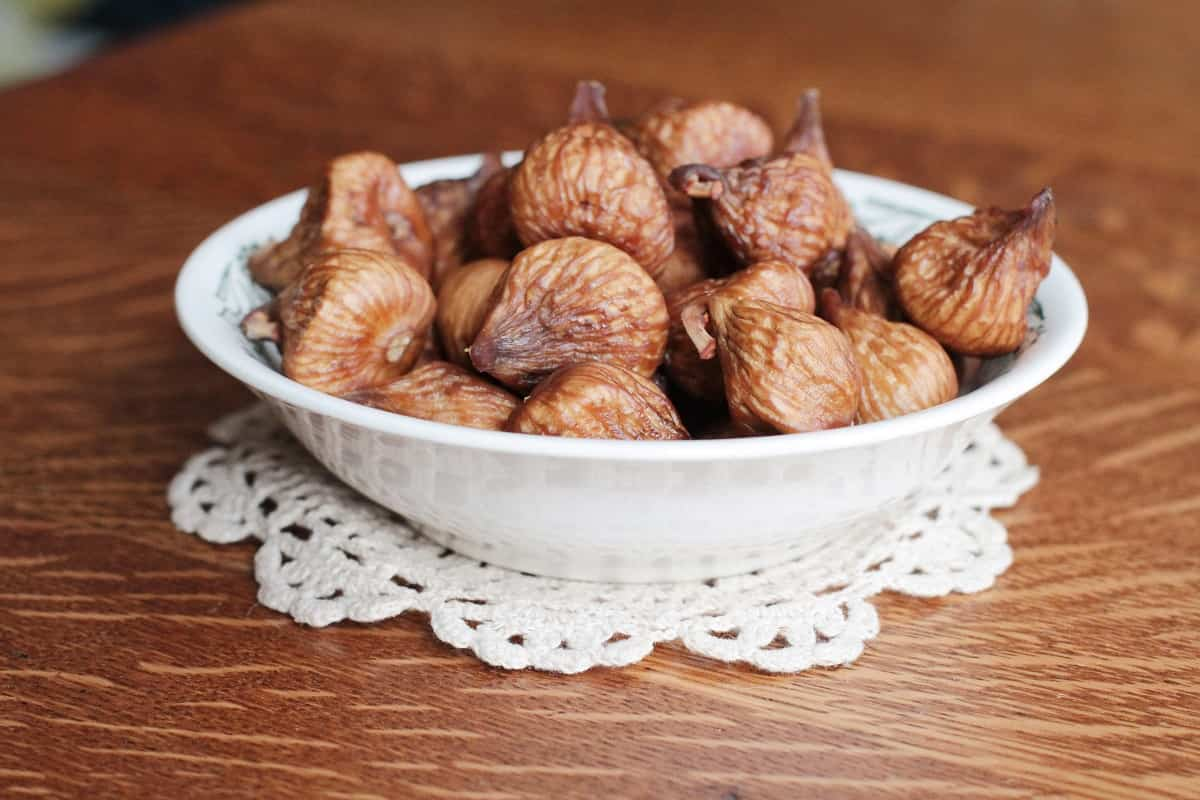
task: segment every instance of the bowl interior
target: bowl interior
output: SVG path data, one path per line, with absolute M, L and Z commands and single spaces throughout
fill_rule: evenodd
M 270 294 L 252 281 L 247 266 L 248 255 L 265 242 L 285 237 L 297 219 L 306 194 L 302 189 L 273 200 L 238 217 L 211 235 L 187 260 L 176 287 L 177 312 L 188 336 L 211 360 L 255 390 L 292 404 L 374 429 L 493 450 L 537 452 L 558 456 L 685 459 L 758 457 L 774 451 L 800 452 L 839 448 L 906 435 L 947 425 L 1005 406 L 1046 379 L 1065 363 L 1078 346 L 1086 327 L 1087 309 L 1082 290 L 1068 267 L 1057 256 L 1030 309 L 1029 334 L 1015 354 L 986 361 L 972 385 L 963 387 L 957 400 L 905 417 L 838 430 L 748 439 L 681 442 L 626 442 L 562 439 L 468 429 L 414 419 L 371 409 L 319 393 L 285 378 L 279 371 L 279 356 L 275 346 L 252 343 L 241 334 L 238 323 L 246 313 L 266 301 Z M 933 221 L 968 214 L 972 207 L 946 197 L 880 178 L 839 170 L 835 177 L 861 223 L 874 235 L 890 244 L 900 244 Z M 471 174 L 479 166 L 479 156 L 464 156 L 404 164 L 400 170 L 410 185 Z M 506 162 L 518 160 L 519 153 L 507 153 Z

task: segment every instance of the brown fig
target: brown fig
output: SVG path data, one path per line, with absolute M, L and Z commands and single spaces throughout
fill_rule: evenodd
M 717 402 L 722 401 L 724 384 L 719 363 L 715 358 L 717 344 L 709 332 L 708 304 L 714 296 L 720 295 L 731 301 L 758 300 L 809 313 L 814 311 L 815 297 L 812 285 L 801 270 L 783 262 L 768 261 L 754 264 L 724 279 L 704 281 L 668 296 L 667 303 L 670 322 L 665 365 L 674 385 L 693 398 Z
M 993 356 L 1015 351 L 1025 339 L 1028 309 L 1039 285 L 1049 272 L 1055 228 L 1055 207 L 1051 191 L 1047 188 L 1037 195 L 1025 210 L 1009 211 L 993 208 L 979 210 L 968 216 L 932 224 L 899 249 L 895 257 L 895 286 L 898 299 L 911 321 L 952 351 L 967 355 Z
M 560 237 L 581 236 L 610 243 L 627 253 L 653 275 L 673 250 L 673 228 L 667 200 L 653 168 L 608 121 L 603 99 L 604 88 L 596 82 L 580 83 L 569 124 L 552 131 L 530 146 L 514 173 L 509 190 L 512 220 L 521 241 L 528 245 Z
M 510 209 L 509 192 L 514 168 L 504 168 L 490 175 L 476 193 L 474 204 L 467 217 L 467 238 L 473 252 L 480 257 L 511 259 L 521 248 L 521 243 L 514 228 Z
M 587 361 L 601 361 L 625 367 L 645 376 L 651 376 L 661 361 L 667 333 L 667 315 L 664 298 L 653 281 L 631 257 L 612 245 L 578 236 L 544 241 L 521 252 L 499 281 L 494 301 L 469 351 L 474 368 L 491 375 L 510 388 L 523 392 L 535 386 L 544 376 L 565 365 Z
M 429 280 L 436 290 L 447 274 L 461 265 L 468 247 L 467 234 L 467 219 L 480 189 L 488 179 L 505 170 L 496 154 L 486 154 L 477 172 L 467 178 L 436 180 L 418 187 L 415 191 L 433 235 L 435 247 L 434 267 Z
M 432 421 L 481 429 L 500 430 L 520 402 L 517 397 L 459 366 L 443 361 L 431 361 L 416 367 L 409 373 L 389 383 L 348 393 L 344 397 L 348 400 L 395 413 Z
M 833 180 L 816 105 L 816 92 L 809 91 L 801 100 L 797 121 L 786 140 L 784 152 L 771 158 L 750 161 L 722 170 L 702 163 L 679 166 L 670 175 L 671 184 L 698 202 L 700 213 L 707 213 L 734 255 L 743 263 L 777 259 L 811 271 L 829 251 L 843 248 L 852 223 L 852 212 Z
M 679 101 L 660 104 L 637 119 L 627 132 L 639 151 L 654 168 L 665 186 L 669 186 L 668 179 L 672 170 L 681 165 L 699 163 L 719 168 L 732 167 L 746 160 L 770 155 L 773 145 L 773 137 L 770 127 L 760 116 L 741 106 L 723 101 L 708 100 L 690 103 Z M 668 199 L 678 198 L 686 203 L 686 197 L 671 191 Z
M 828 171 L 808 155 L 786 154 L 760 162 L 751 162 L 723 171 L 703 165 L 687 165 L 672 172 L 672 182 L 680 190 L 707 204 L 714 223 L 728 247 L 742 263 L 770 260 L 779 260 L 810 271 L 827 252 L 844 247 L 850 224 L 850 215 Z
M 730 415 L 739 429 L 753 433 L 813 431 L 850 425 L 855 419 L 861 389 L 861 377 L 848 339 L 834 326 L 811 314 L 760 301 L 739 301 L 716 294 L 709 302 Z
M 335 396 L 385 383 L 406 374 L 422 354 L 434 313 L 434 296 L 426 280 L 399 258 L 371 251 L 341 250 L 326 253 L 313 262 L 279 295 L 277 303 L 278 325 L 264 326 L 261 312 L 253 312 L 244 326 L 248 334 L 281 341 L 283 374 L 309 387 Z
M 497 283 L 509 266 L 509 262 L 502 259 L 481 259 L 464 265 L 447 276 L 437 294 L 436 326 L 447 359 L 462 366 L 471 366 L 468 349 L 478 333 L 489 309 Z
M 957 396 L 958 384 L 954 366 L 945 350 L 929 335 L 909 324 L 889 321 L 880 315 L 856 308 L 842 300 L 836 291 L 827 289 L 822 295 L 822 309 L 824 316 L 847 336 L 853 349 L 862 377 L 862 386 L 856 422 L 864 423 L 887 419 L 922 410 L 948 401 Z
M 306 265 L 325 251 L 340 249 L 363 249 L 400 257 L 422 276 L 428 278 L 432 271 L 434 248 L 433 238 L 420 203 L 399 173 L 396 164 L 380 153 L 358 152 L 337 157 L 327 164 L 321 180 L 311 187 L 297 223 L 286 239 L 258 251 L 249 260 L 250 273 L 258 283 L 273 290 L 281 290 L 295 279 Z
M 616 365 L 592 362 L 572 365 L 557 370 L 543 381 L 509 419 L 505 429 L 513 432 L 566 437 L 646 440 L 688 439 L 688 435 L 669 399 L 651 380 Z
M 889 319 L 899 319 L 898 308 L 891 285 L 887 277 L 890 270 L 890 259 L 871 235 L 862 228 L 856 228 L 850 235 L 843 255 L 837 285 L 838 292 L 845 303 L 855 308 Z

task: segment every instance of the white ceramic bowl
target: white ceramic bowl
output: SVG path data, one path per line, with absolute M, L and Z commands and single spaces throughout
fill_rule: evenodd
M 176 284 L 177 313 L 187 336 L 210 359 L 266 401 L 305 447 L 338 477 L 368 497 L 419 525 L 430 537 L 463 554 L 522 571 L 576 579 L 631 581 L 682 580 L 737 574 L 784 561 L 828 544 L 921 486 L 963 448 L 974 430 L 1057 371 L 1078 347 L 1086 327 L 1087 309 L 1083 291 L 1068 267 L 1057 256 L 1030 312 L 1031 333 L 1018 354 L 988 363 L 982 384 L 947 404 L 901 418 L 838 430 L 757 438 L 670 442 L 582 440 L 475 430 L 405 417 L 347 402 L 295 383 L 277 371 L 275 354 L 245 340 L 237 321 L 267 295 L 249 279 L 244 259 L 257 243 L 285 236 L 297 218 L 305 193 L 299 190 L 243 214 L 208 237 L 189 257 Z M 898 244 L 934 220 L 970 213 L 969 206 L 936 194 L 870 176 L 840 171 L 836 177 L 862 222 L 879 237 Z M 466 156 L 406 164 L 400 169 L 410 185 L 472 173 L 479 157 Z

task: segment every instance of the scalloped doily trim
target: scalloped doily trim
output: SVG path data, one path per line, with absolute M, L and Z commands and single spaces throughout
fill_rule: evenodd
M 887 590 L 925 598 L 988 589 L 1013 560 L 1004 527 L 990 515 L 990 509 L 1011 505 L 1039 479 L 1021 451 L 992 424 L 982 428 L 967 449 L 930 486 L 904 503 L 888 524 L 856 530 L 832 548 L 783 565 L 732 578 L 668 584 L 603 584 L 552 579 L 518 573 L 463 557 L 425 538 L 410 524 L 345 487 L 311 458 L 261 404 L 219 420 L 209 431 L 217 445 L 191 458 L 172 482 L 168 492 L 174 525 L 213 543 L 260 540 L 254 564 L 260 603 L 307 625 L 322 626 L 349 620 L 368 624 L 415 610 L 426 613 L 435 636 L 498 667 L 575 673 L 597 666 L 624 666 L 644 659 L 658 642 L 678 641 L 691 651 L 725 662 L 745 662 L 765 671 L 788 672 L 853 663 L 880 629 L 870 597 Z

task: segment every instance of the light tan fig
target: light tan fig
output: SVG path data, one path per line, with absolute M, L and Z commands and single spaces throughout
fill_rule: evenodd
M 431 361 L 418 366 L 402 377 L 383 385 L 359 390 L 344 395 L 345 399 L 390 412 L 432 421 L 481 429 L 501 430 L 520 402 L 517 397 L 459 366 L 443 361 Z
M 844 302 L 837 292 L 827 289 L 822 294 L 821 302 L 823 315 L 846 335 L 851 344 L 862 375 L 862 386 L 856 422 L 865 423 L 887 419 L 933 407 L 957 397 L 958 389 L 957 377 L 950 357 L 938 342 L 916 327 L 905 323 L 890 321 L 875 313 L 858 309 Z
M 434 266 L 429 280 L 436 290 L 447 275 L 462 264 L 469 245 L 467 239 L 467 218 L 474 205 L 477 194 L 488 179 L 505 170 L 496 154 L 486 154 L 477 173 L 466 178 L 437 180 L 418 187 L 416 193 L 434 238 L 435 250 Z
M 489 258 L 470 262 L 447 276 L 437 294 L 436 326 L 446 358 L 451 361 L 462 366 L 471 366 L 468 349 L 478 333 L 491 304 L 493 293 L 501 277 L 509 266 L 509 262 L 502 259 Z
M 752 433 L 783 433 L 804 432 L 847 426 L 855 420 L 862 381 L 848 338 L 831 324 L 811 314 L 760 301 L 738 301 L 716 295 L 709 302 L 731 419 L 740 430 Z
M 525 392 L 559 367 L 586 361 L 600 361 L 622 366 L 647 377 L 653 373 L 662 359 L 668 323 L 664 297 L 647 273 L 627 254 L 609 244 L 580 237 L 568 237 L 539 243 L 519 253 L 499 282 L 494 300 L 470 349 L 470 358 L 477 370 L 489 374 L 511 389 Z
M 712 402 L 722 402 L 724 384 L 719 363 L 716 359 L 716 343 L 709 331 L 708 305 L 713 296 L 719 295 L 731 301 L 758 300 L 809 313 L 814 312 L 815 296 L 810 282 L 801 270 L 783 262 L 767 261 L 752 265 L 724 279 L 704 281 L 669 295 L 667 301 L 670 323 L 665 365 L 673 384 L 691 397 Z
M 281 290 L 295 279 L 306 265 L 325 251 L 340 249 L 361 249 L 399 256 L 423 277 L 431 276 L 434 253 L 433 238 L 420 203 L 399 173 L 396 164 L 380 153 L 358 152 L 337 157 L 327 164 L 321 180 L 311 187 L 297 223 L 287 238 L 252 255 L 249 261 L 250 272 L 257 283 L 274 290 Z
M 887 275 L 890 271 L 890 259 L 871 235 L 860 227 L 850 233 L 843 256 L 837 283 L 837 289 L 843 301 L 853 307 L 889 319 L 899 319 L 898 307 Z
M 833 181 L 815 107 L 815 95 L 810 93 L 802 100 L 796 125 L 788 136 L 784 152 L 771 158 L 750 161 L 722 170 L 703 163 L 678 166 L 670 175 L 671 184 L 698 202 L 700 213 L 707 213 L 732 253 L 743 263 L 778 259 L 809 271 L 830 251 L 843 249 L 853 220 L 850 208 Z
M 626 131 L 641 153 L 655 169 L 664 185 L 669 186 L 668 179 L 672 169 L 685 164 L 700 163 L 719 168 L 732 167 L 746 160 L 770 155 L 773 147 L 773 137 L 770 127 L 760 116 L 741 106 L 728 102 L 711 100 L 688 103 L 679 100 L 660 104 L 637 119 Z
M 507 422 L 506 430 L 522 433 L 582 438 L 653 440 L 688 439 L 688 434 L 671 402 L 653 381 L 616 365 L 591 362 L 563 367 L 543 380 Z
M 907 242 L 895 255 L 895 288 L 901 305 L 911 321 L 953 351 L 966 355 L 993 356 L 1015 351 L 1025 339 L 1028 309 L 1039 285 L 1049 272 L 1055 228 L 1055 208 L 1052 193 L 1048 188 L 1039 193 L 1027 208 L 1013 212 L 992 208 L 979 210 L 968 216 L 933 224 Z
M 578 236 L 605 241 L 624 251 L 653 275 L 673 250 L 673 227 L 667 200 L 652 166 L 638 152 L 634 145 L 610 124 L 604 104 L 604 88 L 597 82 L 580 82 L 568 125 L 551 131 L 531 146 L 513 176 L 509 191 L 513 223 L 522 242 L 529 245 L 549 239 Z
M 509 191 L 514 168 L 505 168 L 491 175 L 480 188 L 476 195 L 474 204 L 467 217 L 467 238 L 473 252 L 480 257 L 511 259 L 521 248 L 521 243 L 514 228 L 510 208 Z
M 341 250 L 326 253 L 313 262 L 276 299 L 277 324 L 267 324 L 262 311 L 252 312 L 243 326 L 249 336 L 275 339 L 281 343 L 283 374 L 311 388 L 336 395 L 386 383 L 405 375 L 421 356 L 434 314 L 435 298 L 426 280 L 399 258 L 371 251 Z

